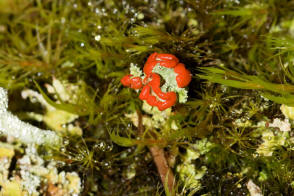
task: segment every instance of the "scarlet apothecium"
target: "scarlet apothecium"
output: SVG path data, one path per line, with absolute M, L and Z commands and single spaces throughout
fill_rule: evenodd
M 178 87 L 182 88 L 188 86 L 189 82 L 190 84 L 191 79 L 191 75 L 190 71 L 189 71 L 185 68 L 184 64 L 180 63 L 178 64 L 174 67 L 174 72 L 177 73 L 176 79 L 178 86 Z
M 170 54 L 162 54 L 154 53 L 149 56 L 146 62 L 143 69 L 145 76 L 143 80 L 140 77 L 131 75 L 131 74 L 125 76 L 121 79 L 121 83 L 125 86 L 135 89 L 140 89 L 143 87 L 139 97 L 141 100 L 145 100 L 149 105 L 157 107 L 161 111 L 166 109 L 172 106 L 176 103 L 177 97 L 176 92 L 163 92 L 160 86 L 161 81 L 160 80 L 160 76 L 152 70 L 157 66 L 161 66 L 166 68 L 173 69 L 175 75 L 175 79 L 177 84 L 177 88 L 181 88 L 185 87 L 189 84 L 191 80 L 191 76 L 190 72 L 185 68 L 184 64 L 180 63 L 178 59 L 174 55 Z M 164 82 L 170 82 L 169 80 Z
M 160 111 L 162 111 L 172 106 L 176 103 L 177 97 L 175 92 L 162 92 L 162 90 L 160 88 L 160 77 L 158 74 L 154 73 L 153 73 L 148 76 L 148 77 L 152 79 L 146 84 L 148 85 L 144 86 L 140 94 L 139 98 L 142 100 L 146 100 L 148 104 L 152 106 L 156 106 Z M 152 96 L 151 89 L 157 95 L 157 97 L 153 95 Z
M 142 87 L 142 79 L 139 77 L 132 77 L 132 75 L 130 74 L 125 76 L 121 79 L 121 83 L 125 86 L 127 86 L 134 89 L 141 89 Z

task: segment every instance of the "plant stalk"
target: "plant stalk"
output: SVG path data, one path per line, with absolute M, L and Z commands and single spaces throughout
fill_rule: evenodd
M 154 146 L 148 146 L 159 174 L 163 185 L 167 185 L 167 187 L 170 193 L 172 193 L 174 188 L 175 183 L 175 179 L 172 171 L 168 165 L 168 164 L 167 160 L 165 156 L 164 149 L 156 145 L 152 145 Z M 139 135 L 142 135 L 144 132 L 144 127 L 142 123 L 142 116 L 141 112 L 137 110 L 138 120 L 139 123 L 138 124 Z

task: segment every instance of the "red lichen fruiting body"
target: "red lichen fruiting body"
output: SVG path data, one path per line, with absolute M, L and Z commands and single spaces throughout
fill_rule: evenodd
M 174 72 L 177 73 L 176 80 L 179 88 L 181 88 L 185 87 L 190 83 L 191 79 L 191 75 L 190 71 L 185 68 L 184 64 L 180 63 L 174 68 Z
M 142 83 L 142 79 L 139 77 L 134 77 L 130 79 L 130 87 L 134 89 L 141 89 L 143 85 Z
M 171 54 L 159 54 L 156 56 L 156 60 L 160 63 L 160 65 L 164 67 L 171 68 L 175 67 L 179 62 L 178 58 Z
M 175 105 L 177 98 L 176 93 L 172 92 L 169 92 L 169 99 L 165 101 L 159 103 L 157 106 L 160 111 L 162 111 L 168 108 L 173 106 L 174 105 Z
M 139 97 L 141 100 L 145 100 L 150 106 L 156 106 L 158 105 L 158 101 L 154 95 L 151 95 L 151 87 L 149 85 L 145 85 L 147 86 L 144 86 L 139 96 Z
M 153 95 L 149 95 L 147 99 L 146 100 L 149 105 L 153 106 L 157 106 L 158 105 L 158 101 L 156 97 Z
M 119 81 L 125 86 L 130 86 L 131 82 L 131 76 L 133 75 L 130 74 L 125 76 Z
M 153 70 L 153 69 L 157 64 L 157 62 L 155 61 L 151 61 L 148 63 L 146 63 L 143 69 L 144 73 L 147 75 L 151 74 Z
M 177 65 L 177 61 L 162 61 L 161 63 L 160 61 L 160 66 L 167 67 L 168 68 L 172 68 L 176 66 Z
M 157 59 L 164 61 L 175 61 L 179 62 L 178 58 L 175 56 L 171 54 L 157 54 L 156 56 L 156 60 Z
M 156 58 L 157 54 L 156 52 L 152 54 L 148 57 L 148 58 L 144 66 L 143 71 L 146 75 L 151 74 L 153 69 L 156 65 L 157 63 Z
M 153 87 L 152 88 L 152 89 L 157 96 L 161 99 L 169 99 L 169 94 L 161 91 L 160 84 L 160 76 L 157 74 L 154 73 L 149 76 L 153 79 L 147 84 Z
M 145 86 L 144 86 L 139 96 L 140 99 L 142 100 L 146 100 L 150 94 L 151 88 L 151 87 L 147 85 Z
M 177 100 L 177 96 L 175 92 L 162 92 L 160 85 L 160 79 L 161 81 L 160 75 L 152 72 L 155 66 L 159 65 L 164 67 L 173 69 L 176 74 L 176 80 L 178 87 L 182 88 L 187 86 L 191 80 L 191 75 L 190 71 L 185 68 L 184 64 L 180 63 L 179 62 L 178 58 L 171 54 L 160 54 L 156 53 L 151 54 L 147 60 L 144 66 L 143 70 L 146 75 L 143 80 L 139 77 L 132 77 L 132 75 L 126 75 L 121 79 L 121 83 L 125 86 L 130 87 L 134 89 L 142 89 L 141 94 L 140 92 L 139 98 L 146 101 L 150 106 L 155 106 L 161 111 L 162 111 L 174 105 Z
M 148 76 L 152 79 L 151 80 L 146 86 L 144 86 L 140 94 L 139 98 L 142 100 L 146 100 L 148 104 L 152 106 L 156 106 L 160 111 L 162 111 L 172 106 L 176 103 L 177 97 L 175 92 L 162 92 L 160 88 L 160 76 L 157 74 L 153 73 Z M 151 95 L 151 88 L 158 98 L 159 98 L 164 101 L 160 101 L 153 95 Z

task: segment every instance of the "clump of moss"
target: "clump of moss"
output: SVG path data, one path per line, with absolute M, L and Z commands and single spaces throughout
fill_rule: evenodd
M 51 129 L 58 132 L 65 142 L 60 149 L 39 146 L 40 156 L 45 159 L 54 159 L 62 162 L 59 169 L 66 171 L 77 171 L 82 181 L 84 195 L 121 195 L 128 194 L 163 195 L 165 190 L 162 184 L 151 154 L 146 147 L 159 146 L 165 150 L 169 166 L 175 174 L 176 182 L 174 194 L 236 194 L 248 194 L 247 182 L 253 182 L 266 194 L 271 193 L 285 195 L 293 194 L 293 173 L 292 152 L 294 141 L 292 131 L 279 126 L 276 122 L 287 122 L 291 129 L 293 125 L 293 118 L 290 113 L 293 106 L 294 55 L 292 46 L 294 42 L 293 2 L 284 0 L 261 1 L 169 0 L 162 1 L 152 0 L 145 1 L 133 0 L 114 1 L 48 0 L 1 0 L 0 5 L 0 86 L 9 90 L 9 110 L 19 118 L 43 129 Z M 193 78 L 189 86 L 188 102 L 174 106 L 167 119 L 141 133 L 130 118 L 130 114 L 142 113 L 143 119 L 151 115 L 143 111 L 141 102 L 134 91 L 122 87 L 119 81 L 128 71 L 131 64 L 142 68 L 148 56 L 154 52 L 174 54 L 191 71 Z M 196 179 L 198 186 L 184 186 L 190 183 L 185 181 L 186 169 L 177 169 L 186 164 L 197 174 L 203 166 L 207 172 Z M 23 99 L 20 93 L 26 90 L 37 93 L 47 104 L 41 104 L 34 99 Z M 187 155 L 190 149 L 200 154 L 196 158 L 187 162 Z M 70 91 L 65 98 L 59 89 L 62 85 L 63 91 Z M 206 141 L 210 146 L 199 146 L 200 141 Z M 70 132 L 70 127 L 78 129 L 79 133 Z M 57 112 L 61 117 L 56 119 L 53 111 Z M 3 138 L 4 143 L 10 138 Z M 76 90 L 70 90 L 74 85 Z

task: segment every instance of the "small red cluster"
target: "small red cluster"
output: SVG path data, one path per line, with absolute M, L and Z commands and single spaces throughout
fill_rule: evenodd
M 152 72 L 154 67 L 158 64 L 164 67 L 173 69 L 176 74 L 177 74 L 176 79 L 178 87 L 181 88 L 186 87 L 190 83 L 191 79 L 191 75 L 189 71 L 185 68 L 184 64 L 180 63 L 178 59 L 174 55 L 170 54 L 162 54 L 154 53 L 150 55 L 145 64 L 143 70 L 146 76 L 143 80 L 139 77 L 132 77 L 132 75 L 126 75 L 121 79 L 121 83 L 125 86 L 135 89 L 142 89 L 142 90 L 139 96 L 140 100 L 145 100 L 148 104 L 152 106 L 156 106 L 160 111 L 162 111 L 172 106 L 176 103 L 177 97 L 176 92 L 162 92 L 160 86 L 160 76 L 156 73 Z M 152 92 L 155 94 L 153 96 Z

